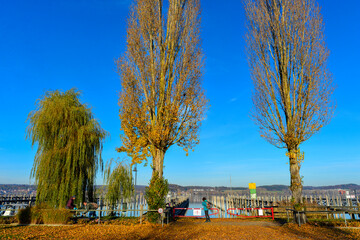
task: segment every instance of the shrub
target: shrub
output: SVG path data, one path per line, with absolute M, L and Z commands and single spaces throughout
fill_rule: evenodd
M 145 194 L 145 198 L 146 198 L 149 210 L 156 210 L 159 208 L 164 208 L 166 203 L 165 202 L 165 196 L 167 195 L 168 191 L 168 181 L 162 177 L 159 177 L 158 174 L 154 174 L 154 175 L 151 180 L 150 183 L 149 187 L 146 187 Z M 156 212 L 149 212 L 147 213 L 149 222 L 158 222 L 160 218 L 159 219 L 159 214 Z
M 21 209 L 19 210 L 17 215 L 18 223 L 21 224 L 30 224 L 31 222 L 32 215 L 31 214 L 31 207 L 29 206 L 25 207 L 27 208 Z

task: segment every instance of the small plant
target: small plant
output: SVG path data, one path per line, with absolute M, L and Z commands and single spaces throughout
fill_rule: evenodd
M 291 198 L 291 203 L 294 209 L 294 210 L 299 211 L 304 211 L 305 207 L 305 204 L 304 204 L 300 202 L 296 203 L 295 200 L 295 198 Z

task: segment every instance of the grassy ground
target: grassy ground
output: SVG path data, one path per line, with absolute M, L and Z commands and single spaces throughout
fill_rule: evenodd
M 98 225 L 94 223 L 57 226 L 50 226 L 32 225 L 28 226 L 8 225 L 0 225 L 0 239 L 360 239 L 360 229 L 338 229 L 317 225 L 314 223 L 301 226 L 292 223 L 286 224 L 281 224 L 275 221 L 256 221 L 236 219 L 213 219 L 211 223 L 204 223 L 204 219 L 179 219 L 177 222 L 162 226 L 158 224 L 145 223 L 141 225 L 133 220 L 131 222 L 121 221 Z

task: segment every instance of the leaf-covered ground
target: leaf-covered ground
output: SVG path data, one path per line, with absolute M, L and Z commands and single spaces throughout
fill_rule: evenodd
M 92 224 L 79 224 L 64 226 L 27 226 L 5 225 L 0 225 L 0 239 L 360 239 L 360 229 L 337 229 L 307 224 L 300 227 L 295 224 L 288 224 L 282 225 L 269 221 L 250 221 L 235 219 L 215 219 L 210 223 L 204 223 L 204 220 L 196 219 L 181 219 L 176 222 L 171 224 L 162 226 L 157 224 L 144 223 L 143 225 L 137 224 L 120 225 L 114 224 L 102 225 Z

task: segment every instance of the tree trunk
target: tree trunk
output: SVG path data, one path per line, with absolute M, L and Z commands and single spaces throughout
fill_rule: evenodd
M 88 198 L 88 202 L 93 202 L 95 201 L 95 197 L 94 194 L 95 196 L 94 187 L 92 182 L 92 180 L 89 184 L 87 191 Z M 85 197 L 84 200 L 85 202 Z
M 290 189 L 292 193 L 292 196 L 294 200 L 293 205 L 294 203 L 294 210 L 298 212 L 294 212 L 293 217 L 295 222 L 299 224 L 299 225 L 307 223 L 307 219 L 304 211 L 302 197 L 302 188 L 303 188 L 301 180 L 300 171 L 300 163 L 298 162 L 297 149 L 289 149 L 289 154 L 290 172 L 291 178 Z
M 299 226 L 306 223 L 307 222 L 307 218 L 305 213 L 301 211 L 299 212 L 294 212 L 293 214 L 294 222 L 298 224 L 299 224 Z
M 289 151 L 291 153 L 289 157 L 290 167 L 290 172 L 291 178 L 290 189 L 292 193 L 292 197 L 294 198 L 294 202 L 297 203 L 301 203 L 302 201 L 302 197 L 301 199 L 302 193 L 302 186 L 300 174 L 300 167 L 297 161 L 296 155 Z
M 153 157 L 153 167 L 152 178 L 156 173 L 161 179 L 163 176 L 163 165 L 164 161 L 165 151 L 159 149 L 155 149 L 155 155 Z

